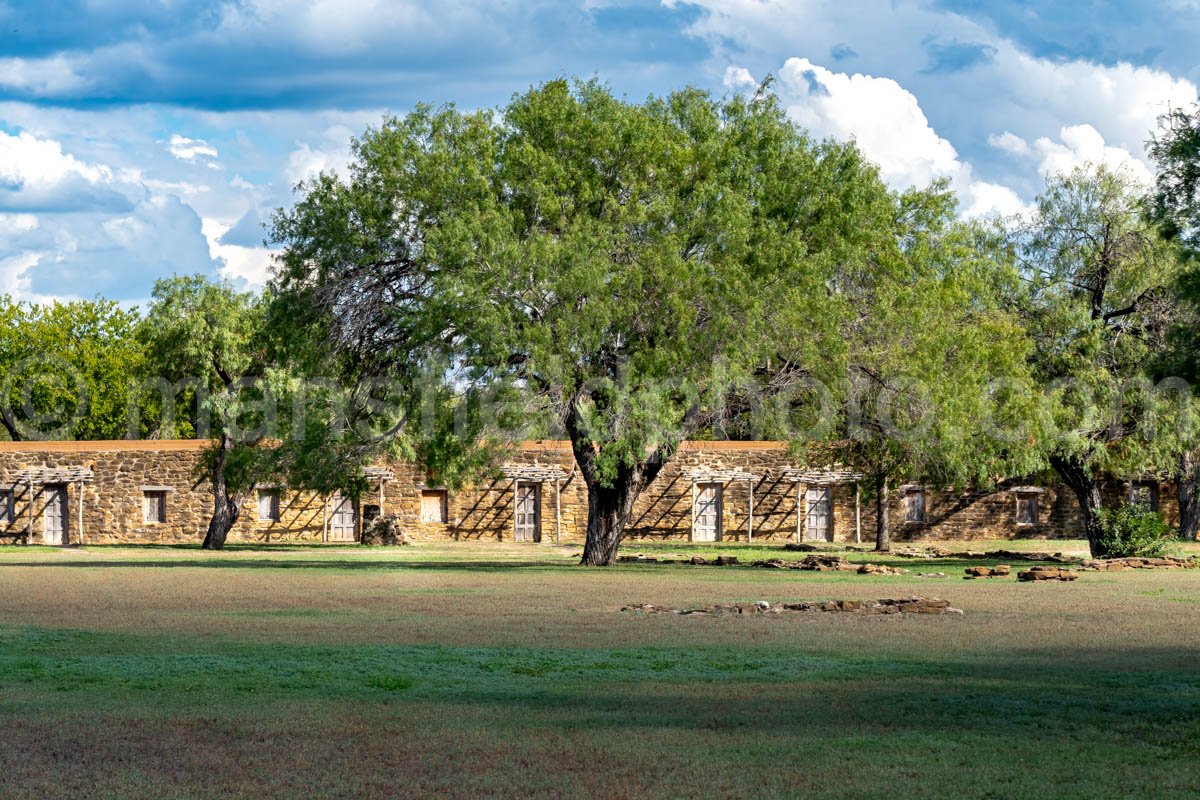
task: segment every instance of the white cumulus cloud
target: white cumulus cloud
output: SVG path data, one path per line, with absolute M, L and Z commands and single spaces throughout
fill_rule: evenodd
M 937 179 L 948 178 L 963 202 L 962 211 L 966 216 L 1016 213 L 1025 207 L 1018 195 L 1007 187 L 974 179 L 971 165 L 962 161 L 953 145 L 933 129 L 914 95 L 892 79 L 860 74 L 837 73 L 803 58 L 791 58 L 781 68 L 778 92 L 790 116 L 817 137 L 854 141 L 867 157 L 878 165 L 882 179 L 895 189 L 925 186 Z
M 177 158 L 184 161 L 192 162 L 200 158 L 218 158 L 218 152 L 216 148 L 201 139 L 194 139 L 185 137 L 179 134 L 173 134 L 170 139 L 168 146 L 169 152 Z

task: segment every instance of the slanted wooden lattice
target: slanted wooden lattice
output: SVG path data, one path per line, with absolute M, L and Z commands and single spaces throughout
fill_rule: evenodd
M 390 481 L 394 479 L 394 473 L 390 470 L 383 467 L 368 466 L 363 468 L 363 477 L 369 481 Z
M 569 477 L 569 473 L 557 465 L 502 465 L 501 470 L 502 474 L 510 480 L 543 482 L 564 481 Z
M 91 482 L 94 478 L 94 471 L 89 467 L 74 467 L 52 468 L 42 467 L 26 468 L 19 471 L 13 479 L 12 483 L 26 484 L 30 483 L 44 485 L 83 482 Z

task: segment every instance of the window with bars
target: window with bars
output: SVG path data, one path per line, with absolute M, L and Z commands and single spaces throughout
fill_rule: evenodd
M 1036 493 L 1028 492 L 1026 493 L 1018 493 L 1016 497 L 1016 525 L 1037 525 L 1039 522 L 1039 495 Z
M 912 523 L 924 523 L 926 520 L 926 495 L 924 489 L 920 488 L 907 489 L 904 498 L 904 506 L 905 522 Z
M 1151 511 L 1158 511 L 1159 501 L 1158 484 L 1151 482 L 1134 482 L 1129 485 L 1128 501 L 1130 505 L 1140 505 Z

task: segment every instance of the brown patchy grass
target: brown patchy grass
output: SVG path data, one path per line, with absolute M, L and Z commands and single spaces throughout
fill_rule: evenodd
M 593 571 L 574 567 L 575 546 L 425 545 L 388 551 L 305 547 L 211 553 L 175 548 L 0 549 L 0 797 L 257 797 L 336 796 L 709 797 L 781 796 L 849 797 L 1196 796 L 1200 791 L 1199 571 L 1088 573 L 1072 584 L 1019 584 L 1013 580 L 963 581 L 961 562 L 890 560 L 911 570 L 947 572 L 946 579 L 644 564 Z M 619 608 L 634 601 L 679 606 L 737 601 L 909 596 L 941 596 L 967 612 L 961 617 L 908 618 L 813 615 L 740 619 L 621 614 Z M 763 557 L 767 548 L 722 548 L 746 558 Z M 1025 549 L 1062 550 L 1063 543 L 1021 543 Z

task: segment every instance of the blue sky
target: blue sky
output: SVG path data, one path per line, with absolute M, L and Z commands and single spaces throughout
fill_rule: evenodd
M 914 0 L 442 0 L 223 0 L 0 0 L 0 291 L 33 300 L 101 295 L 131 303 L 146 298 L 155 277 L 199 271 L 258 287 L 270 268 L 261 226 L 273 209 L 289 203 L 296 181 L 345 164 L 349 140 L 386 112 L 402 113 L 418 101 L 492 107 L 534 83 L 563 75 L 596 76 L 635 100 L 691 83 L 720 93 L 746 91 L 768 74 L 793 118 L 818 136 L 853 137 L 897 189 L 947 177 L 961 197 L 964 215 L 1019 212 L 1035 196 L 1045 175 L 1088 161 L 1110 161 L 1148 178 L 1143 144 L 1166 106 L 1195 103 L 1200 76 L 1200 0 L 1057 2 Z

